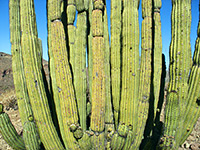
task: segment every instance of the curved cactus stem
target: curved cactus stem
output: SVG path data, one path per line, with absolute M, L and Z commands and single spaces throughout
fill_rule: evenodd
M 137 126 L 136 137 L 133 144 L 130 148 L 138 149 L 140 144 L 143 137 L 143 134 L 147 119 L 148 115 L 150 96 L 151 83 L 152 65 L 152 17 L 152 1 L 146 0 L 142 0 L 142 15 L 143 19 L 142 24 L 142 42 L 141 47 L 142 49 L 140 71 L 140 77 L 139 90 L 140 88 L 138 99 L 139 100 L 138 105 L 138 117 Z
M 33 112 L 35 119 L 39 132 L 40 137 L 42 142 L 47 149 L 64 149 L 62 145 L 52 121 L 50 110 L 48 104 L 47 96 L 44 85 L 43 84 L 43 79 L 41 71 L 38 64 L 37 57 L 38 40 L 37 35 L 36 20 L 34 10 L 34 4 L 32 0 L 29 1 L 23 0 L 20 1 L 21 27 L 21 43 L 22 53 L 24 65 L 24 70 L 26 81 L 26 83 Z
M 189 88 L 187 98 L 187 102 L 186 107 L 187 109 L 185 113 L 186 114 L 184 118 L 184 123 L 182 127 L 183 127 L 181 131 L 182 131 L 180 135 L 180 139 L 177 139 L 180 141 L 179 145 L 181 145 L 186 139 L 192 131 L 193 128 L 197 120 L 200 116 L 200 105 L 198 101 L 199 101 L 200 93 L 200 54 L 200 32 L 198 29 L 197 35 L 198 35 L 196 42 L 195 50 L 193 58 L 193 64 L 190 75 L 189 80 Z M 198 28 L 199 30 L 200 23 L 199 22 Z
M 124 145 L 126 140 L 125 137 L 122 137 L 117 134 L 119 133 L 115 133 L 113 136 L 111 143 L 111 149 L 120 150 L 122 149 Z
M 172 91 L 167 95 L 167 99 L 165 111 L 165 118 L 164 122 L 165 126 L 164 135 L 161 139 L 160 142 L 159 147 L 165 149 L 171 149 L 175 147 L 177 143 L 176 142 L 175 136 L 177 131 L 177 126 L 179 125 L 180 109 L 181 111 L 179 103 L 178 94 L 176 91 Z
M 63 126 L 63 131 L 66 140 L 68 144 L 67 145 L 68 148 L 75 148 L 76 146 L 74 142 L 76 141 L 73 136 L 73 135 L 70 130 L 69 126 L 72 124 L 78 124 L 78 113 L 75 100 L 74 89 L 72 83 L 72 78 L 67 58 L 68 58 L 66 47 L 65 36 L 63 25 L 61 21 L 57 20 L 53 22 L 51 22 L 51 50 L 48 51 L 52 51 L 52 55 L 54 62 L 55 70 L 56 84 L 52 86 L 56 86 L 56 91 L 53 91 L 53 93 L 58 93 L 59 98 L 60 108 L 61 112 L 62 120 L 61 119 Z
M 39 137 L 38 133 L 37 132 L 39 131 L 37 131 L 35 123 L 31 121 L 27 121 L 24 125 L 23 132 L 23 137 L 26 149 L 27 150 L 40 150 L 40 142 L 41 142 L 38 137 Z M 38 136 L 35 136 L 36 135 Z
M 20 19 L 19 4 L 20 4 L 19 0 L 16 1 L 10 0 L 9 4 L 10 10 L 10 29 L 11 33 L 10 37 L 11 43 L 12 59 L 12 63 L 13 75 L 16 93 L 21 120 L 23 125 L 27 121 L 29 116 L 33 116 L 27 89 L 25 81 L 23 64 L 21 48 L 20 41 L 21 43 L 21 37 Z
M 83 137 L 82 138 L 78 140 L 79 146 L 80 144 L 80 149 L 83 150 L 90 150 L 92 146 L 91 143 L 91 139 L 90 135 L 84 132 L 83 135 Z
M 25 146 L 24 142 L 21 136 L 19 135 L 18 134 L 11 122 L 9 117 L 6 113 L 2 112 L 0 112 L 0 132 L 3 137 L 3 138 L 13 149 L 18 150 L 24 150 L 26 149 Z M 3 105 L 1 104 L 0 104 L 1 107 Z
M 12 62 L 13 76 L 15 88 L 17 99 L 19 110 L 21 120 L 23 127 L 25 127 L 25 123 L 28 122 L 29 117 L 33 117 L 33 114 L 32 109 L 30 104 L 30 100 L 28 94 L 27 88 L 25 80 L 24 70 L 22 57 L 21 44 L 20 46 L 21 40 L 21 36 L 20 17 L 20 9 L 19 4 L 20 6 L 20 2 L 19 0 L 15 1 L 11 0 L 9 1 L 10 25 L 10 38 L 11 42 Z M 39 137 L 36 129 L 36 125 L 32 126 L 32 130 L 36 130 L 35 131 L 30 139 L 31 140 L 36 139 L 38 142 L 32 144 L 35 144 L 35 149 L 39 149 L 40 148 Z M 41 57 L 38 57 L 38 64 L 42 66 L 42 52 L 40 48 L 38 48 L 38 55 Z M 25 139 L 24 140 L 26 148 L 30 143 Z
M 190 38 L 191 16 L 191 0 L 183 0 L 185 1 L 177 0 L 173 0 L 172 3 L 172 17 L 171 15 L 172 23 L 172 36 L 170 48 L 170 75 L 169 90 L 168 88 L 169 93 L 173 92 L 173 91 L 177 92 L 177 97 L 178 102 L 173 102 L 178 104 L 182 111 L 180 111 L 179 117 L 177 117 L 178 123 L 166 126 L 166 131 L 170 132 L 166 135 L 174 137 L 175 142 L 173 143 L 172 148 L 176 148 L 179 146 L 180 138 L 180 134 L 185 123 L 184 122 L 185 111 L 190 108 L 186 107 L 189 100 L 187 91 L 188 92 L 189 88 L 188 83 L 189 72 L 191 67 L 191 53 Z M 172 110 L 176 108 L 172 108 L 174 107 L 178 107 L 174 105 L 170 110 L 166 110 L 168 111 L 168 115 L 172 116 L 174 115 L 176 116 Z
M 119 113 L 120 95 L 121 77 L 121 68 L 120 70 L 121 64 L 121 47 L 122 49 L 121 42 L 121 27 L 122 21 L 121 17 L 122 9 L 122 0 L 112 0 L 111 3 L 111 75 L 112 81 L 111 79 L 112 95 L 112 101 L 114 110 L 114 114 L 115 128 L 117 129 L 119 118 Z

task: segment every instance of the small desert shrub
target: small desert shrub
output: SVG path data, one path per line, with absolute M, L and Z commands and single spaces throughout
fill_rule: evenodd
M 0 104 L 1 102 L 4 106 L 6 110 L 8 110 L 12 108 L 13 109 L 17 109 L 17 100 L 16 96 L 15 91 L 14 89 L 10 89 L 1 94 L 0 99 Z

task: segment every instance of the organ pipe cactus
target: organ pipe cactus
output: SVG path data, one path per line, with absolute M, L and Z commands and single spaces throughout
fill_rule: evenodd
M 162 52 L 160 12 L 161 0 L 142 0 L 142 12 L 141 47 L 141 60 L 139 54 L 140 33 L 138 15 L 140 0 L 111 0 L 111 36 L 108 32 L 107 8 L 105 0 L 47 0 L 48 42 L 50 81 L 48 87 L 44 74 L 42 63 L 42 50 L 41 42 L 38 38 L 36 20 L 33 0 L 10 0 L 10 28 L 11 34 L 10 38 L 13 63 L 13 71 L 14 81 L 20 114 L 23 126 L 23 137 L 18 135 L 8 116 L 3 110 L 4 105 L 0 104 L 0 132 L 7 143 L 15 149 L 42 149 L 42 145 L 47 149 L 74 149 L 78 150 L 103 149 L 123 150 L 152 149 L 177 149 L 189 135 L 200 114 L 199 103 L 200 92 L 199 61 L 200 54 L 199 49 L 199 26 L 193 61 L 191 57 L 190 39 L 191 9 L 191 0 L 172 0 L 172 36 L 170 48 L 170 80 L 165 111 L 164 129 L 160 117 L 164 95 L 165 61 Z

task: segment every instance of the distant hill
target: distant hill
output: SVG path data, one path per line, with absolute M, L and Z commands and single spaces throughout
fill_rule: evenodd
M 13 77 L 12 66 L 12 55 L 7 54 L 2 52 L 0 52 L 0 95 L 7 90 L 12 89 L 14 89 Z M 48 75 L 49 75 L 48 66 L 48 62 L 45 60 L 43 60 L 43 64 L 45 72 L 47 78 L 49 78 Z

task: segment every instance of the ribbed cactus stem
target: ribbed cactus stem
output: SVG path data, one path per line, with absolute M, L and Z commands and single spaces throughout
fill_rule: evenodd
M 139 30 L 138 9 L 138 1 L 134 1 L 124 0 L 123 3 L 123 11 L 122 18 L 123 22 L 122 35 L 122 85 L 121 92 L 120 113 L 120 118 L 119 122 L 122 124 L 123 123 L 128 126 L 129 125 L 133 125 L 133 131 L 136 132 L 137 117 L 138 103 L 139 73 Z
M 110 82 L 111 84 L 110 73 L 110 54 L 109 37 L 108 29 L 107 12 L 106 8 L 105 6 L 104 13 L 104 31 L 105 47 L 104 56 L 105 56 L 104 60 L 105 68 L 105 81 L 106 85 L 105 90 L 106 98 L 105 115 L 105 123 L 109 124 L 113 124 L 114 123 L 113 120 L 112 104 L 111 101 L 111 86 Z
M 96 149 L 102 149 L 104 146 L 104 139 L 105 135 L 103 131 L 104 131 L 105 127 L 105 106 L 106 102 L 105 87 L 105 58 L 105 53 L 104 55 L 105 49 L 105 43 L 103 25 L 104 27 L 103 18 L 103 10 L 99 8 L 99 4 L 104 6 L 104 3 L 100 0 L 99 1 L 99 3 L 95 3 L 99 0 L 93 3 L 94 4 L 94 8 L 98 8 L 92 11 L 92 33 L 93 37 L 92 42 L 92 90 L 92 103 L 91 116 L 90 127 L 93 132 L 94 130 L 96 135 L 92 136 L 91 142 L 93 143 L 93 147 Z
M 122 33 L 121 27 L 122 21 L 121 17 L 122 9 L 122 1 L 120 0 L 112 0 L 111 3 L 111 78 L 112 96 L 112 100 L 114 111 L 115 128 L 117 128 L 118 124 L 119 116 L 119 110 L 120 98 L 121 92 L 120 94 L 121 72 L 120 68 L 121 66 L 121 47 L 122 49 L 121 42 L 121 31 Z
M 77 16 L 77 27 L 76 31 L 75 56 L 74 81 L 74 85 L 76 93 L 76 97 L 80 119 L 80 123 L 83 130 L 86 130 L 86 51 L 87 33 L 87 16 L 86 11 L 82 11 L 84 12 L 79 12 Z
M 35 27 L 36 21 L 34 10 L 34 5 L 32 0 L 29 1 L 23 0 L 20 1 L 21 27 L 21 43 L 22 53 L 24 65 L 24 70 L 26 81 L 26 83 L 33 112 L 38 129 L 41 140 L 45 147 L 51 149 L 55 148 L 56 149 L 64 149 L 59 138 L 55 128 L 53 124 L 48 104 L 47 95 L 45 91 L 45 88 L 43 84 L 43 79 L 41 71 L 39 67 L 38 68 L 37 56 L 38 40 L 37 35 L 37 31 Z
M 152 5 L 152 1 L 146 0 L 142 0 L 142 15 L 143 19 L 142 24 L 142 32 L 141 36 L 142 40 L 141 49 L 142 49 L 141 56 L 140 75 L 139 92 L 138 101 L 139 99 L 138 110 L 138 114 L 137 128 L 135 142 L 132 146 L 131 148 L 133 148 L 138 149 L 139 147 L 140 142 L 141 142 L 145 126 L 148 115 L 149 104 L 150 98 L 151 79 L 152 69 L 152 21 L 152 10 L 153 6 Z
M 75 0 L 76 4 L 76 8 L 78 12 L 81 12 L 85 10 L 85 5 L 84 1 L 86 0 Z
M 175 101 L 172 103 L 178 104 L 178 106 L 166 106 L 166 113 L 167 111 L 165 118 L 168 118 L 168 115 L 176 117 L 179 121 L 175 124 L 173 124 L 173 128 L 169 125 L 165 124 L 166 131 L 170 131 L 168 133 L 164 132 L 165 135 L 165 133 L 169 136 L 173 136 L 175 139 L 175 143 L 173 143 L 172 147 L 178 146 L 179 144 L 180 136 L 180 132 L 182 127 L 184 123 L 184 119 L 183 118 L 185 115 L 187 101 L 188 81 L 189 70 L 191 65 L 191 58 L 190 37 L 190 29 L 189 31 L 191 24 L 191 1 L 189 0 L 179 1 L 181 0 L 174 0 L 172 3 L 172 36 L 170 48 L 170 76 L 169 89 L 169 93 L 175 91 L 177 94 L 177 98 L 173 100 Z M 179 116 L 177 117 L 175 112 L 171 110 L 176 107 L 178 107 L 182 109 L 181 110 Z M 174 132 L 176 132 L 176 135 L 174 135 Z
M 68 35 L 67 33 L 68 38 L 69 52 L 70 57 L 69 61 L 71 65 L 72 70 L 73 74 L 75 72 L 74 67 L 75 69 L 75 43 L 76 31 L 76 27 L 73 25 L 74 23 L 76 11 L 75 0 L 72 0 L 67 2 L 67 27 Z
M 88 48 L 87 46 L 88 50 L 88 76 L 89 80 L 88 78 L 89 84 L 89 103 L 88 101 L 87 106 L 88 114 L 92 113 L 91 112 L 91 107 L 92 91 L 92 67 L 93 69 L 92 65 L 93 67 L 92 62 L 92 37 L 93 39 L 92 32 L 92 18 L 93 4 L 92 0 L 89 0 L 89 4 L 88 13 L 89 21 L 88 19 L 89 23 L 87 24 L 91 25 L 89 27 L 90 31 L 89 29 L 88 42 Z
M 191 66 L 191 57 L 190 36 L 190 29 L 189 31 L 191 24 L 191 1 L 189 0 L 179 1 L 181 0 L 174 0 L 172 4 L 172 38 L 170 48 L 170 76 L 169 91 L 177 91 L 178 94 L 180 98 L 180 105 L 182 108 L 184 110 L 187 108 L 185 108 L 187 101 L 186 103 L 186 98 L 188 87 L 187 81 L 188 81 L 189 70 Z M 182 116 L 184 114 L 179 114 Z M 184 113 L 184 111 L 183 111 L 181 112 Z
M 48 19 L 52 21 L 56 20 L 59 19 L 57 20 L 61 19 L 61 6 L 62 0 L 55 0 L 57 1 L 53 0 L 48 0 L 47 6 L 48 10 L 50 10 L 52 11 L 48 11 Z
M 20 4 L 19 0 L 16 1 L 10 0 L 9 4 L 10 10 L 10 31 L 11 35 L 10 36 L 11 44 L 12 60 L 13 64 L 12 62 L 13 75 L 16 93 L 20 115 L 20 116 L 23 126 L 26 121 L 28 121 L 29 116 L 33 115 L 33 113 L 31 107 L 27 89 L 26 85 L 25 80 L 22 57 L 21 47 L 20 43 L 21 41 L 20 30 L 21 32 L 20 23 L 20 15 L 19 4 Z
M 100 133 L 99 132 L 95 132 L 93 133 L 95 134 L 90 137 L 91 138 L 91 142 L 92 148 L 90 149 L 94 149 L 99 150 L 105 149 L 105 133 L 104 132 Z
M 25 80 L 24 70 L 22 56 L 21 45 L 21 38 L 20 31 L 21 33 L 20 22 L 20 8 L 19 10 L 20 1 L 18 0 L 16 1 L 10 0 L 9 4 L 10 22 L 10 29 L 11 33 L 10 37 L 11 41 L 12 63 L 13 75 L 14 80 L 15 88 L 18 104 L 20 115 L 23 127 L 24 127 L 26 122 L 28 122 L 28 118 L 31 117 L 33 118 L 33 114 L 32 109 L 30 104 L 30 100 L 28 94 L 27 88 Z M 34 126 L 28 131 L 31 132 L 35 129 L 35 132 L 31 134 L 33 136 L 28 140 L 24 139 L 25 145 L 26 147 L 31 144 L 30 140 L 36 139 L 36 142 L 31 143 L 35 145 L 35 149 L 39 149 L 40 148 L 39 137 L 37 132 L 35 123 L 33 121 Z M 40 48 L 38 48 L 38 55 L 40 55 L 38 58 L 38 63 L 41 68 L 42 64 L 42 52 Z
M 8 114 L 4 113 L 5 112 L 0 112 L 0 133 L 3 137 L 3 138 L 13 149 L 18 150 L 24 150 L 26 149 L 25 146 L 24 142 L 21 136 L 19 135 L 18 134 L 13 125 L 11 122 L 10 118 L 9 118 Z M 0 104 L 1 107 L 4 107 L 2 106 L 4 105 Z
M 56 84 L 52 86 L 56 86 L 56 91 L 52 91 L 55 93 L 58 93 L 59 97 L 60 108 L 61 112 L 63 128 L 63 132 L 67 142 L 67 147 L 72 149 L 76 147 L 74 142 L 75 142 L 73 135 L 70 130 L 70 125 L 73 124 L 78 124 L 78 113 L 75 98 L 74 89 L 72 83 L 72 79 L 71 72 L 70 70 L 68 61 L 66 60 L 68 57 L 66 46 L 65 36 L 64 29 L 62 22 L 58 20 L 51 22 L 51 47 L 52 55 L 54 62 L 55 70 Z
M 154 23 L 154 51 L 153 49 L 154 57 L 154 67 L 153 72 L 154 70 L 153 79 L 154 97 L 154 118 L 156 117 L 156 113 L 158 105 L 158 103 L 160 95 L 161 80 L 162 66 L 162 42 L 161 29 L 160 12 L 161 4 L 161 0 L 154 0 L 154 11 L 153 15 Z
M 180 144 L 182 144 L 192 131 L 193 127 L 197 120 L 200 116 L 200 105 L 198 101 L 199 101 L 200 91 L 200 67 L 199 69 L 200 61 L 200 36 L 199 32 L 200 32 L 198 29 L 197 33 L 198 36 L 196 42 L 195 50 L 193 58 L 193 64 L 190 75 L 189 80 L 189 88 L 187 98 L 187 102 L 188 102 L 186 106 L 187 109 L 185 113 L 186 114 L 184 118 L 184 123 L 181 134 L 181 138 L 177 140 L 181 141 L 180 142 Z M 199 22 L 198 28 L 199 29 L 200 24 Z
M 38 137 L 39 137 L 38 133 L 37 132 L 39 131 L 37 131 L 35 123 L 33 121 L 29 121 L 24 124 L 23 133 L 23 137 L 26 149 L 27 150 L 40 150 L 40 141 Z M 36 135 L 38 136 L 35 136 Z

